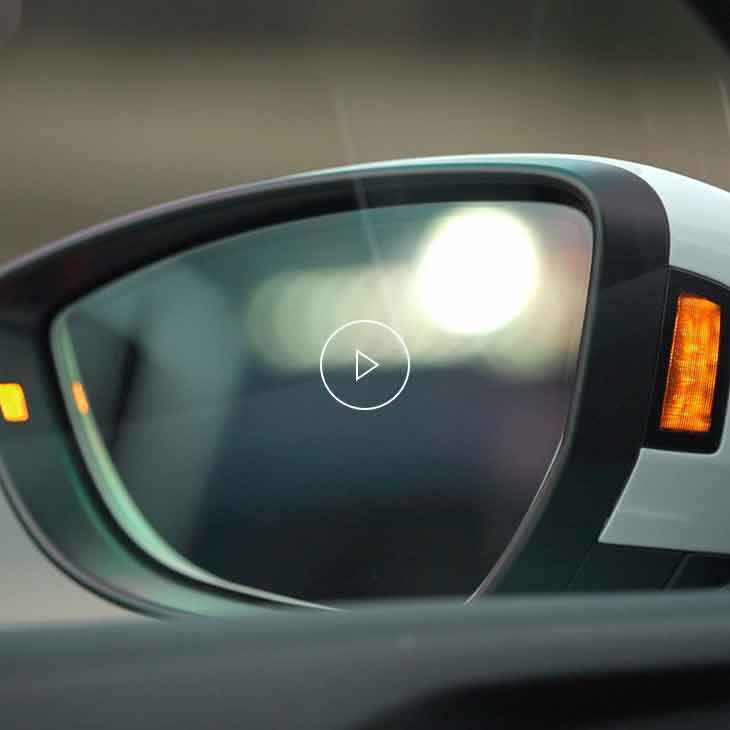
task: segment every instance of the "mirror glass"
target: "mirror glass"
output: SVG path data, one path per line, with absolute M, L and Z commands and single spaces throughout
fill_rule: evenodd
M 168 566 L 219 586 L 321 604 L 338 600 L 447 595 L 470 596 L 503 552 L 538 490 L 562 437 L 571 398 L 587 297 L 593 235 L 588 217 L 568 205 L 528 201 L 430 203 L 341 212 L 249 231 L 192 250 L 121 278 L 69 306 L 53 322 L 52 345 L 64 396 L 85 461 L 101 495 L 118 523 L 140 547 Z

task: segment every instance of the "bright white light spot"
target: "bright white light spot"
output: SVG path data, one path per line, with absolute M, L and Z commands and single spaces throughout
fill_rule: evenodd
M 417 288 L 420 305 L 433 322 L 443 330 L 463 334 L 487 333 L 499 329 L 518 316 L 528 303 L 536 287 L 538 266 L 533 237 L 529 229 L 515 216 L 495 210 L 479 209 L 464 211 L 449 217 L 436 228 L 418 272 Z

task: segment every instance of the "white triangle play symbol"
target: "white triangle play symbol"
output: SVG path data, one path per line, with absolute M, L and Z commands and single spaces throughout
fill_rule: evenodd
M 377 368 L 380 364 L 360 351 L 356 349 L 355 356 L 355 380 L 356 382 L 370 373 Z M 362 369 L 361 360 L 365 361 L 366 369 Z

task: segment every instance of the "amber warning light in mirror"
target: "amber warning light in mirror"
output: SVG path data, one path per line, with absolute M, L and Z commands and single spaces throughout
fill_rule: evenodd
M 9 422 L 23 422 L 29 420 L 29 415 L 25 395 L 22 387 L 16 383 L 0 383 L 0 411 L 4 419 Z
M 72 392 L 75 403 L 78 410 L 82 415 L 88 414 L 90 409 L 85 390 L 82 384 L 78 381 L 74 381 L 71 385 Z
M 721 310 L 719 305 L 705 298 L 694 295 L 680 294 L 678 298 L 667 380 L 661 411 L 660 429 L 692 433 L 705 433 L 710 430 L 720 347 Z

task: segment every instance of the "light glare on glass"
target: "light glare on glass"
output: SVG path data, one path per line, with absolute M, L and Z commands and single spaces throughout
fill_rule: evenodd
M 522 312 L 533 295 L 537 281 L 537 260 L 532 233 L 517 217 L 497 211 L 481 210 L 454 214 L 436 228 L 425 254 L 418 277 L 419 298 L 423 309 L 433 322 L 443 330 L 459 334 L 482 334 L 498 330 L 514 319 Z
M 4 419 L 9 422 L 23 422 L 29 420 L 29 414 L 25 395 L 22 386 L 16 383 L 0 383 L 0 410 Z
M 668 374 L 660 421 L 660 429 L 704 434 L 710 430 L 719 354 L 721 319 L 721 310 L 719 305 L 703 297 L 681 294 L 678 301 Z

